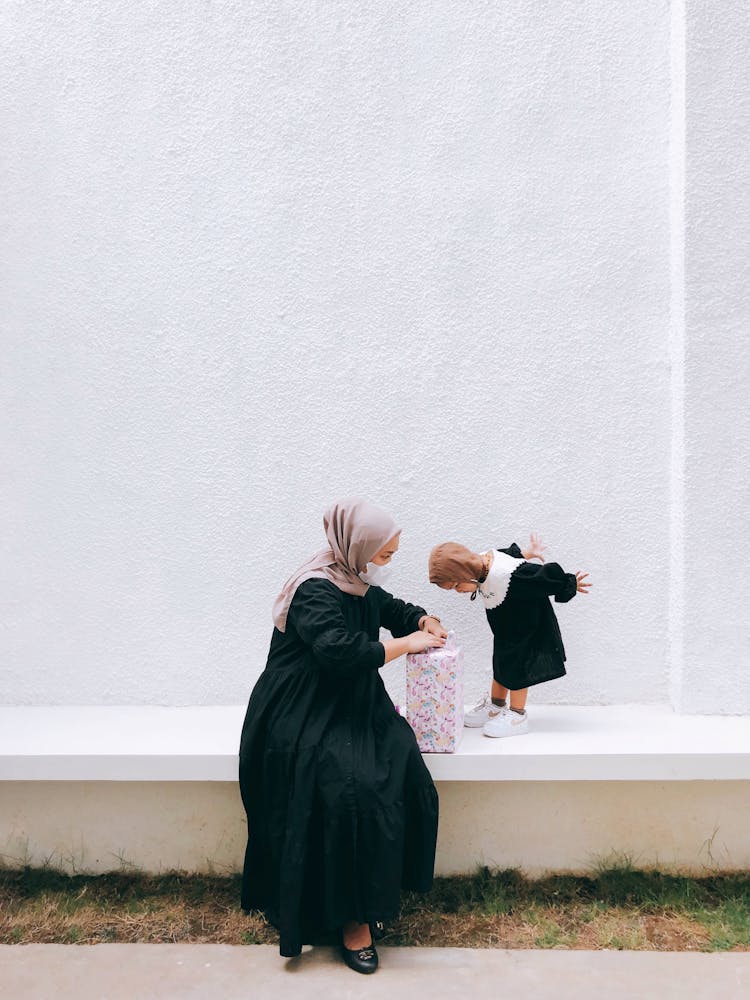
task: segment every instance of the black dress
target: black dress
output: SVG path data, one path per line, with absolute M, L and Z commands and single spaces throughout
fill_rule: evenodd
M 493 677 L 500 684 L 510 690 L 519 690 L 565 675 L 566 656 L 558 623 L 548 597 L 554 596 L 556 603 L 569 602 L 577 593 L 577 582 L 574 574 L 565 572 L 558 563 L 540 564 L 525 562 L 512 572 L 505 598 L 497 607 L 485 610 L 493 635 Z M 509 548 L 497 550 L 516 559 L 524 558 L 520 548 L 514 543 Z
M 251 695 L 242 731 L 240 754 L 240 788 L 249 824 L 242 885 L 242 909 L 260 909 L 280 933 L 280 954 L 292 957 L 321 930 L 338 928 L 351 919 L 361 923 L 391 920 L 398 914 L 401 888 L 427 891 L 432 883 L 438 816 L 437 793 L 408 723 L 397 714 L 378 673 L 386 655 L 378 636 L 381 625 L 398 638 L 416 630 L 425 611 L 372 586 L 363 598 L 345 594 L 326 579 L 310 579 L 299 585 L 290 607 L 284 634 L 274 628 L 267 664 Z

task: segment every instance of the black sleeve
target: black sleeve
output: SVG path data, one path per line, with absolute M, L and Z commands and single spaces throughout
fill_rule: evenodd
M 524 559 L 523 553 L 519 547 L 516 543 L 512 543 L 508 548 L 501 548 L 498 550 L 514 558 L 520 559 Z
M 554 596 L 557 603 L 569 602 L 577 593 L 577 582 L 574 574 L 565 572 L 559 564 L 553 563 L 540 564 L 525 562 L 512 573 L 508 590 L 508 597 L 521 600 L 533 600 L 545 596 Z
M 339 592 L 335 585 L 326 580 L 312 579 L 303 582 L 296 591 L 289 610 L 288 620 L 304 643 L 311 648 L 314 657 L 322 669 L 339 672 L 354 669 L 379 669 L 385 663 L 385 649 L 380 641 L 371 641 L 365 631 L 351 631 L 346 624 L 338 597 Z
M 428 613 L 422 608 L 403 601 L 393 596 L 378 586 L 380 606 L 380 624 L 389 631 L 393 637 L 398 638 L 405 636 L 418 629 L 419 619 Z

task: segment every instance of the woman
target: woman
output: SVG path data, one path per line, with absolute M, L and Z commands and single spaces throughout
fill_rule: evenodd
M 401 655 L 444 644 L 446 633 L 439 621 L 421 608 L 396 599 L 378 585 L 399 544 L 400 531 L 390 516 L 366 500 L 355 498 L 336 503 L 323 515 L 328 546 L 302 565 L 285 584 L 274 605 L 274 629 L 266 666 L 249 699 L 240 746 L 240 787 L 249 825 L 242 888 L 242 908 L 261 910 L 280 933 L 280 953 L 285 956 L 299 955 L 302 944 L 322 929 L 341 929 L 343 958 L 357 972 L 374 973 L 378 961 L 369 926 L 397 915 L 401 888 L 428 891 L 432 882 L 438 815 L 437 794 L 410 727 L 396 712 L 377 670 Z M 394 638 L 379 642 L 379 627 L 387 628 Z

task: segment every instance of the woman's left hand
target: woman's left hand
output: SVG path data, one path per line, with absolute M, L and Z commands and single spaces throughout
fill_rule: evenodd
M 443 638 L 447 638 L 448 633 L 437 619 L 429 616 L 425 616 L 420 620 L 419 629 L 429 634 Z

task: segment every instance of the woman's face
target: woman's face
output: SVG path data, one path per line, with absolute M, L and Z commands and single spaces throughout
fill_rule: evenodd
M 381 566 L 386 565 L 391 561 L 392 557 L 399 548 L 399 544 L 400 532 L 392 537 L 376 554 L 370 561 L 375 564 Z
M 478 588 L 478 583 L 474 581 L 470 582 L 448 582 L 437 585 L 442 589 L 449 590 L 454 590 L 459 593 L 474 593 Z

